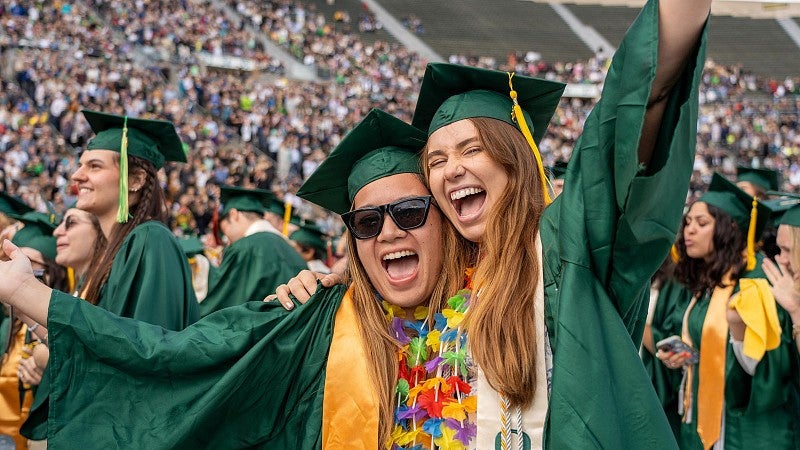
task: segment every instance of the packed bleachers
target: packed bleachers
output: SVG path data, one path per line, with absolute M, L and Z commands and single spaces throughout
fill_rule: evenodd
M 421 2 L 412 0 L 383 1 L 381 5 L 396 17 L 402 17 L 413 14 L 419 17 L 424 27 L 424 41 L 444 57 L 453 54 L 466 54 L 470 56 L 486 56 L 504 62 L 510 53 L 536 52 L 546 61 L 574 61 L 588 59 L 593 54 L 566 25 L 548 4 L 519 1 L 511 2 L 500 0 L 445 2 Z
M 354 2 L 326 5 L 281 1 L 261 3 L 229 0 L 243 23 L 260 25 L 257 29 L 307 63 L 329 69 L 330 78 L 318 84 L 286 79 L 257 43 L 260 37 L 224 17 L 208 1 L 155 2 L 147 7 L 97 0 L 89 7 L 86 3 L 18 2 L 14 8 L 0 7 L 2 58 L 5 68 L 0 116 L 0 155 L 7 189 L 43 209 L 45 199 L 60 207 L 71 202 L 68 175 L 73 171 L 77 153 L 91 133 L 77 111 L 86 108 L 173 119 L 189 149 L 189 164 L 168 168 L 163 181 L 173 203 L 175 228 L 185 232 L 205 232 L 217 197 L 219 184 L 230 183 L 273 189 L 280 195 L 294 192 L 351 127 L 373 107 L 380 107 L 403 119 L 410 120 L 425 61 L 393 40 L 377 39 L 386 30 L 374 29 L 374 17 Z M 796 160 L 800 145 L 795 98 L 800 85 L 796 79 L 764 79 L 735 65 L 709 64 L 704 78 L 695 189 L 702 189 L 713 168 L 730 173 L 738 162 L 783 170 L 788 189 L 800 189 L 800 167 Z M 445 56 L 454 62 L 504 69 L 571 83 L 602 85 L 607 59 L 588 55 L 553 59 L 524 52 L 485 57 L 461 43 Z M 547 164 L 568 157 L 595 99 L 564 98 L 541 145 Z M 211 67 L 195 57 L 198 52 L 230 55 L 263 62 L 262 70 L 233 70 Z M 426 10 L 416 5 L 408 24 L 418 20 L 427 41 L 433 35 Z M 350 13 L 350 26 L 337 21 L 333 13 L 344 10 Z M 216 20 L 181 20 L 200 12 Z M 236 39 L 217 38 L 221 29 Z M 557 45 L 581 49 L 583 44 L 566 45 L 563 41 Z M 365 26 L 353 9 L 363 12 Z M 186 208 L 191 210 L 192 220 L 186 220 Z M 312 214 L 305 205 L 300 213 Z

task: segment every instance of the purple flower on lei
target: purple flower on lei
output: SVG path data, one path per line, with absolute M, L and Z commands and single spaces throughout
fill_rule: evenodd
M 446 425 L 450 428 L 456 430 L 455 438 L 462 442 L 466 446 L 469 444 L 470 440 L 474 438 L 477 432 L 477 428 L 476 424 L 471 423 L 467 421 L 464 421 L 462 426 L 461 422 L 451 418 L 446 419 Z
M 406 333 L 403 327 L 403 320 L 399 318 L 395 317 L 392 321 L 391 327 L 396 339 L 401 345 L 405 345 L 409 343 L 411 339 Z

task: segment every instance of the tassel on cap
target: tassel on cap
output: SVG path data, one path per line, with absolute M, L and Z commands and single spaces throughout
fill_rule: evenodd
M 289 225 L 291 217 L 292 205 L 290 201 L 286 200 L 284 204 L 284 210 L 283 225 L 282 234 L 288 237 L 289 233 Z
M 680 254 L 676 245 L 674 244 L 673 244 L 670 251 L 670 255 L 672 262 L 677 264 L 680 260 Z
M 757 210 L 758 200 L 754 197 L 752 201 L 752 206 L 750 215 L 750 219 L 747 236 L 747 242 L 746 255 L 747 261 L 745 270 L 750 271 L 754 269 L 756 265 L 755 246 L 755 240 L 757 221 Z
M 549 180 L 545 173 L 539 150 L 528 127 L 521 108 L 517 99 L 517 92 L 514 90 L 512 80 L 515 72 L 508 72 L 509 82 L 509 87 L 510 91 L 509 95 L 513 101 L 512 116 L 515 120 L 520 130 L 524 136 L 532 150 L 535 157 L 540 178 L 545 202 L 545 206 L 549 205 L 552 201 L 549 193 L 550 189 L 548 188 Z
M 128 117 L 125 115 L 123 124 L 120 151 L 120 171 L 119 194 L 119 202 L 117 218 L 117 223 L 126 223 L 129 218 L 128 191 L 128 144 L 127 131 L 128 133 L 127 123 Z

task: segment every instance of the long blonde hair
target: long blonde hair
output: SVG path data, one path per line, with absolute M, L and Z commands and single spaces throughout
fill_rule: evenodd
M 394 405 L 394 390 L 398 372 L 397 350 L 401 347 L 389 333 L 389 328 L 383 308 L 376 297 L 376 293 L 358 256 L 354 239 L 348 232 L 347 237 L 348 253 L 348 267 L 345 275 L 346 283 L 350 284 L 353 290 L 353 301 L 359 320 L 360 331 L 369 363 L 369 370 L 379 402 L 379 443 L 387 442 L 392 430 Z M 427 304 L 429 308 L 429 323 L 432 323 L 432 315 L 441 310 L 449 296 L 456 293 L 463 284 L 464 272 L 472 258 L 472 244 L 461 237 L 447 220 L 441 220 L 443 241 L 442 245 L 444 254 L 442 271 Z M 434 206 L 428 214 L 442 214 Z
M 533 401 L 536 383 L 535 369 L 537 336 L 534 328 L 535 293 L 541 268 L 536 245 L 541 216 L 545 206 L 535 159 L 530 148 L 519 130 L 500 120 L 488 118 L 471 118 L 483 148 L 494 162 L 503 167 L 508 177 L 508 185 L 489 214 L 485 231 L 480 244 L 480 253 L 473 279 L 474 290 L 479 293 L 479 298 L 471 303 L 464 322 L 469 334 L 470 352 L 492 387 L 507 397 L 512 405 L 526 408 Z M 427 159 L 427 151 L 423 149 L 423 159 Z

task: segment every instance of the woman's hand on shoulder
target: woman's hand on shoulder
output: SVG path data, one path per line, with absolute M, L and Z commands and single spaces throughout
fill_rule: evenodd
M 329 287 L 343 282 L 341 275 L 335 274 L 326 274 L 303 270 L 296 276 L 291 279 L 285 284 L 279 285 L 276 290 L 276 293 L 268 296 L 264 299 L 265 302 L 277 299 L 282 304 L 285 309 L 290 310 L 295 307 L 290 295 L 302 304 L 306 303 L 317 290 L 317 280 L 321 281 L 323 287 Z

